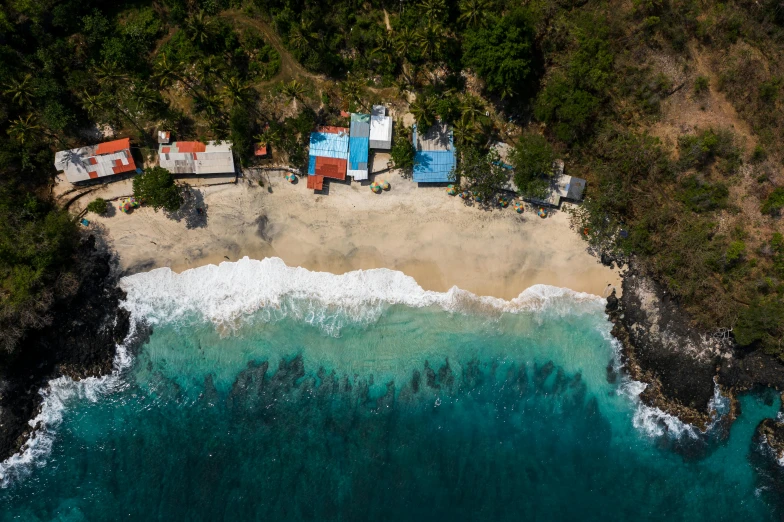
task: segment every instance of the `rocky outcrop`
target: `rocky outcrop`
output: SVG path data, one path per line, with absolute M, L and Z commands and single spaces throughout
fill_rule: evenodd
M 14 353 L 0 355 L 0 461 L 17 452 L 33 431 L 28 421 L 36 416 L 43 401 L 39 391 L 50 379 L 65 375 L 75 379 L 111 373 L 116 344 L 122 342 L 130 328 L 128 312 L 118 306 L 125 294 L 116 286 L 116 278 L 112 275 L 111 256 L 96 249 L 94 236 L 89 236 L 82 241 L 77 251 L 76 274 L 80 288 L 73 294 L 54 303 L 52 324 L 40 330 L 28 332 Z
M 610 319 L 614 324 L 612 333 L 622 344 L 622 357 L 631 377 L 648 385 L 641 397 L 644 403 L 660 409 L 702 429 L 706 428 L 711 419 L 710 402 L 714 393 L 714 379 L 723 359 L 731 357 L 731 350 L 729 342 L 709 336 L 694 328 L 689 318 L 659 284 L 649 276 L 631 266 L 624 276 L 622 297 L 618 299 L 614 293 L 608 298 L 607 311 Z

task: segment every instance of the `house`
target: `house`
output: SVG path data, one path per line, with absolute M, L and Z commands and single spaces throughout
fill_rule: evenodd
M 68 181 L 75 183 L 102 178 L 110 178 L 118 174 L 136 171 L 136 166 L 130 151 L 130 138 L 125 138 L 95 145 L 57 152 L 54 164 L 58 171 L 64 172 Z
M 586 185 L 586 180 L 564 174 L 564 161 L 559 159 L 553 162 L 552 166 L 553 170 L 553 174 L 548 191 L 548 194 L 545 199 L 525 197 L 523 199 L 533 204 L 553 207 L 558 208 L 564 200 L 575 202 L 582 201 L 584 192 Z M 514 182 L 511 178 L 508 184 L 504 189 L 520 192 Z
M 206 143 L 195 141 L 180 141 L 167 144 L 159 144 L 159 165 L 174 174 L 195 174 L 199 175 L 210 174 L 231 174 L 235 173 L 234 161 L 231 142 L 222 142 L 210 141 Z
M 347 167 L 349 156 L 349 129 L 342 127 L 319 127 L 318 131 L 311 133 L 310 141 L 307 188 L 322 191 L 324 178 L 328 178 L 342 180 L 346 180 Z
M 415 150 L 413 180 L 419 183 L 441 183 L 453 181 L 456 159 L 452 132 L 447 124 L 437 123 L 424 134 L 419 133 L 415 124 L 413 128 L 413 143 Z
M 391 117 L 386 116 L 386 108 L 381 105 L 374 105 L 371 112 L 370 121 L 369 148 L 373 149 L 390 150 L 392 143 L 392 122 Z
M 170 140 L 170 132 L 168 131 L 158 131 L 158 143 L 161 144 L 168 144 Z
M 371 116 L 366 114 L 356 114 L 351 114 L 351 119 L 349 137 L 349 152 L 348 169 L 347 173 L 355 180 L 368 180 L 368 172 L 369 140 L 371 125 Z

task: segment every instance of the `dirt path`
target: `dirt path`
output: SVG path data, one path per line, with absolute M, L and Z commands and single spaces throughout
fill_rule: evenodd
M 230 10 L 222 13 L 220 16 L 229 20 L 240 26 L 252 27 L 261 32 L 267 42 L 279 53 L 281 62 L 280 70 L 273 78 L 261 83 L 266 84 L 287 80 L 307 78 L 319 84 L 327 81 L 326 77 L 309 72 L 301 65 L 297 61 L 285 47 L 281 39 L 270 26 L 261 20 L 249 18 L 237 10 Z

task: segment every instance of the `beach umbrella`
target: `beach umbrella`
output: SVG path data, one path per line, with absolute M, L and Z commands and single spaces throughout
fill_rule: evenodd
M 130 202 L 126 201 L 122 204 L 121 209 L 124 213 L 129 213 L 129 211 L 133 208 Z
M 375 181 L 371 183 L 370 188 L 373 192 L 377 194 L 381 192 L 382 189 L 381 186 Z
M 515 205 L 515 209 L 517 212 L 518 213 L 523 213 L 524 209 L 522 205 Z
M 389 182 L 385 180 L 381 182 L 381 186 L 383 190 L 389 190 L 390 188 L 391 187 Z
M 461 191 L 460 197 L 465 200 L 466 198 L 467 200 L 470 196 L 471 195 L 469 191 L 463 191 L 462 193 Z

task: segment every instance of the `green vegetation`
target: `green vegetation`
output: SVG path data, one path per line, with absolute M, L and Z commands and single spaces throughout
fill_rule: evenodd
M 783 160 L 784 106 L 781 99 L 784 16 L 777 2 L 693 0 L 617 3 L 491 0 L 417 0 L 402 2 L 305 2 L 301 0 L 180 0 L 117 2 L 90 0 L 0 1 L 0 174 L 0 232 L 5 250 L 0 250 L 0 327 L 6 348 L 14 346 L 24 329 L 45 324 L 60 281 L 68 281 L 78 230 L 48 198 L 53 150 L 85 145 L 82 131 L 110 126 L 118 136 L 130 136 L 143 156 L 156 146 L 155 129 L 170 128 L 178 139 L 232 139 L 241 166 L 253 164 L 253 143 L 268 142 L 277 162 L 305 169 L 309 134 L 318 125 L 348 125 L 341 111 L 367 111 L 374 102 L 393 102 L 398 115 L 408 106 L 422 130 L 439 121 L 452 125 L 460 162 L 455 172 L 489 203 L 505 179 L 491 145 L 499 140 L 513 145 L 514 181 L 526 196 L 544 196 L 554 158 L 565 159 L 567 172 L 589 180 L 585 203 L 573 211 L 573 220 L 594 248 L 629 256 L 659 279 L 703 328 L 732 327 L 740 344 L 782 355 L 784 284 L 781 219 L 784 197 L 779 170 Z M 138 196 L 153 207 L 172 210 L 180 205 L 179 192 L 171 177 L 150 169 L 137 179 Z M 401 122 L 396 123 L 391 157 L 395 166 L 410 175 L 414 152 Z M 678 120 L 698 109 L 702 123 Z M 732 104 L 734 112 L 715 99 L 717 91 Z
M 175 182 L 171 174 L 168 170 L 156 166 L 151 168 L 146 168 L 142 174 L 137 176 L 133 179 L 133 189 L 134 197 L 138 199 L 141 203 L 153 207 L 156 212 L 160 209 L 170 212 L 175 212 L 181 207 L 183 200 L 180 187 Z
M 765 214 L 770 214 L 776 216 L 778 216 L 784 208 L 784 187 L 778 187 L 771 192 L 764 200 L 761 207 L 761 212 Z
M 415 151 L 410 133 L 398 128 L 398 132 L 393 135 L 393 140 L 390 157 L 395 167 L 410 176 L 413 170 Z
M 491 151 L 487 152 L 473 147 L 469 147 L 462 150 L 455 174 L 455 178 L 467 183 L 474 196 L 479 198 L 482 203 L 489 204 L 494 196 L 509 178 L 508 173 L 500 164 L 500 159 L 497 153 Z
M 97 198 L 91 202 L 87 205 L 86 210 L 93 213 L 101 215 L 105 215 L 108 211 L 108 202 L 101 198 Z
M 514 168 L 514 181 L 520 193 L 527 197 L 546 199 L 551 179 L 554 173 L 553 163 L 556 158 L 551 145 L 544 137 L 538 134 L 529 133 L 523 135 L 519 140 L 512 153 L 510 159 L 511 164 Z

